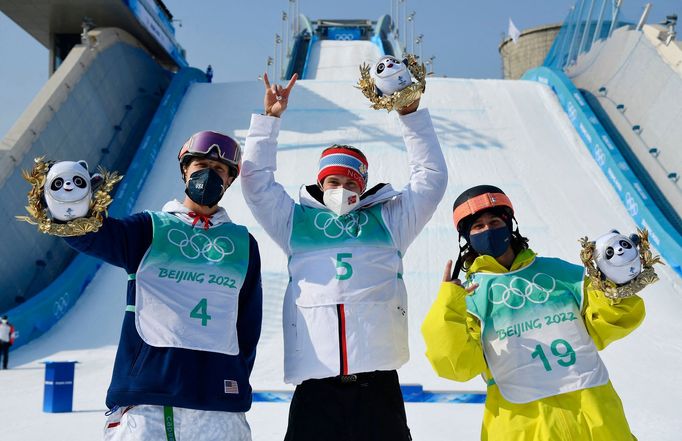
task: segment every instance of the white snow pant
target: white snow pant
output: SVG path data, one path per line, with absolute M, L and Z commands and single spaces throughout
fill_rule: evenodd
M 165 406 L 149 405 L 140 405 L 119 408 L 109 415 L 104 430 L 104 441 L 251 441 L 251 433 L 249 425 L 243 412 L 206 411 Z

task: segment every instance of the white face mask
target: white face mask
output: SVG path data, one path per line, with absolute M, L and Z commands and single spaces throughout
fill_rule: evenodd
M 360 195 L 356 193 L 341 187 L 324 190 L 323 201 L 327 208 L 339 216 L 346 214 L 353 210 L 356 207 L 360 200 Z

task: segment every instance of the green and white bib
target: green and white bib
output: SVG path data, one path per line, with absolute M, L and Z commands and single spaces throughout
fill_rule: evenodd
M 340 217 L 328 210 L 311 208 L 297 205 L 294 210 L 292 232 L 290 242 L 292 253 L 289 259 L 289 271 L 294 284 L 293 293 L 299 306 L 309 307 L 350 303 L 383 303 L 392 300 L 398 291 L 398 281 L 402 274 L 402 259 L 382 218 L 381 205 L 354 211 Z
M 475 273 L 470 282 L 479 284 L 474 293 L 466 298 L 468 311 L 479 318 L 482 328 L 482 343 L 486 360 L 502 396 L 512 403 L 524 403 L 559 394 L 606 384 L 608 380 L 608 373 L 586 328 L 581 315 L 583 268 L 558 259 L 536 258 L 533 263 L 517 271 L 503 274 Z
M 157 347 L 171 347 L 216 352 L 231 355 L 239 354 L 236 324 L 237 320 L 239 292 L 244 282 L 249 263 L 249 237 L 246 227 L 228 223 L 206 230 L 193 228 L 171 214 L 162 212 L 150 212 L 153 223 L 153 240 L 136 273 L 136 297 L 135 320 L 138 333 L 147 344 Z

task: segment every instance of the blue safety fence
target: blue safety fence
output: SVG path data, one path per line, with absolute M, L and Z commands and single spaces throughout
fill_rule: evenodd
M 449 403 L 480 404 L 485 402 L 486 396 L 485 392 L 466 392 L 444 391 L 424 391 L 422 385 L 416 384 L 409 384 L 407 385 L 401 385 L 401 389 L 404 401 L 408 403 Z M 293 391 L 253 391 L 253 402 L 283 403 L 290 402 L 293 396 Z
M 82 254 L 78 254 L 61 275 L 54 280 L 50 285 L 27 301 L 6 313 L 15 327 L 16 337 L 13 349 L 24 345 L 42 335 L 59 321 L 77 301 L 102 264 L 100 260 Z M 130 213 L 169 129 L 178 108 L 189 86 L 196 82 L 207 82 L 205 73 L 195 68 L 184 68 L 177 73 L 166 91 L 162 100 L 123 179 L 118 185 L 114 200 L 109 209 L 109 215 L 120 218 Z
M 574 63 L 580 54 L 588 52 L 596 41 L 608 38 L 615 29 L 628 23 L 619 20 L 621 2 L 614 0 L 578 0 L 570 10 L 559 31 L 544 61 L 543 66 L 561 70 Z
M 527 71 L 521 79 L 540 82 L 550 87 L 557 97 L 572 124 L 595 160 L 615 190 L 630 215 L 637 225 L 648 230 L 651 243 L 676 273 L 682 277 L 682 237 L 666 218 L 658 207 L 656 202 L 646 190 L 591 109 L 580 92 L 566 75 L 561 71 L 545 67 L 540 67 Z

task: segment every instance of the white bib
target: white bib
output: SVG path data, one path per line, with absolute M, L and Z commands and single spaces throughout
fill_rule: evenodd
M 480 284 L 473 294 L 467 298 L 467 308 L 481 320 L 483 350 L 489 367 L 503 397 L 512 403 L 525 403 L 563 393 L 606 384 L 608 380 L 608 373 L 586 328 L 580 312 L 582 268 L 557 259 L 536 258 L 533 263 L 518 271 L 504 274 L 476 273 L 471 282 Z
M 338 216 L 329 211 L 297 206 L 294 212 L 293 227 L 291 242 L 292 255 L 289 262 L 289 272 L 291 276 L 292 290 L 298 306 L 313 307 L 340 304 L 365 303 L 386 303 L 395 299 L 402 271 L 402 260 L 382 219 L 381 206 L 377 205 L 368 209 L 357 210 L 343 216 Z
M 246 228 L 229 223 L 207 230 L 191 227 L 171 214 L 152 212 L 154 231 L 152 243 L 141 263 L 136 274 L 136 304 L 135 313 L 136 327 L 140 336 L 147 344 L 157 347 L 171 347 L 216 352 L 231 355 L 239 354 L 239 349 L 236 325 L 237 321 L 239 293 L 245 279 L 249 257 L 249 240 Z

